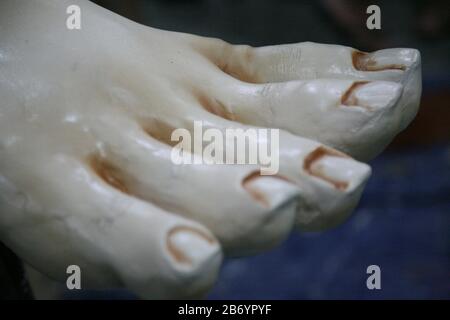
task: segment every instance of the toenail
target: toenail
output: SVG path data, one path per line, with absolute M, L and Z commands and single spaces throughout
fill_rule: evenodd
M 377 81 L 373 82 L 363 81 L 359 81 L 352 84 L 348 90 L 344 94 L 341 99 L 341 104 L 347 106 L 359 106 L 371 110 L 388 106 L 392 106 L 400 97 L 402 90 L 402 85 L 398 83 L 385 81 Z
M 279 175 L 261 176 L 259 171 L 253 172 L 243 179 L 242 184 L 243 188 L 261 205 L 266 208 L 276 208 L 289 201 L 299 196 L 299 188 L 287 179 Z
M 311 171 L 315 176 L 318 176 L 334 185 L 338 189 L 342 191 L 352 189 L 353 186 L 358 186 L 367 179 L 371 169 L 366 165 L 349 158 L 345 158 L 330 156 L 324 156 L 312 164 Z
M 176 264 L 194 269 L 213 256 L 214 254 L 219 252 L 219 247 L 217 241 L 211 236 L 200 230 L 189 227 L 175 227 L 167 234 L 167 249 L 170 255 L 176 263 Z
M 368 53 L 355 50 L 352 54 L 352 59 L 353 65 L 356 70 L 363 71 L 373 71 L 394 70 L 398 70 L 405 71 L 407 67 L 403 64 L 395 63 L 380 63 L 379 59 L 375 58 L 373 53 Z
M 355 90 L 368 83 L 370 83 L 367 81 L 357 81 L 359 82 L 354 82 L 350 87 L 343 95 L 341 99 L 341 104 L 343 105 L 352 106 L 356 106 L 358 105 L 358 101 L 355 95 Z
M 310 175 L 325 181 L 332 185 L 337 189 L 343 191 L 348 189 L 352 186 L 360 183 L 360 180 L 364 180 L 368 177 L 367 174 L 370 173 L 370 169 L 367 165 L 357 162 L 346 155 L 336 150 L 320 146 L 312 152 L 305 158 L 303 168 Z

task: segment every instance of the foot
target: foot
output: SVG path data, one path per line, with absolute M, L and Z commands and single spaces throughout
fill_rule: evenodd
M 272 247 L 284 239 L 295 225 L 304 230 L 322 230 L 338 224 L 347 218 L 357 203 L 371 169 L 340 151 L 363 160 L 372 157 L 410 122 L 417 110 L 420 93 L 420 59 L 417 50 L 393 49 L 367 54 L 345 47 L 305 43 L 293 45 L 258 48 L 231 45 L 219 40 L 157 30 L 134 23 L 86 1 L 39 1 L 19 2 L 8 0 L 0 3 L 0 95 L 0 238 L 31 266 L 53 278 L 65 281 L 67 265 L 80 265 L 85 285 L 99 287 L 125 286 L 143 297 L 189 297 L 201 295 L 211 287 L 217 275 L 223 254 L 240 255 L 255 253 Z M 261 176 L 257 165 L 176 165 L 171 160 L 172 143 L 169 136 L 175 128 L 191 128 L 197 119 L 212 128 L 280 128 L 280 172 L 275 176 Z M 65 8 L 74 2 L 82 8 L 82 30 L 70 31 L 64 25 Z

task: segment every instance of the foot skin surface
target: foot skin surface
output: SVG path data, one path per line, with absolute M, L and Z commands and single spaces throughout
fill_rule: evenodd
M 223 256 L 253 254 L 273 247 L 285 238 L 294 226 L 307 231 L 325 230 L 344 221 L 356 206 L 370 172 L 369 166 L 354 159 L 367 160 L 378 154 L 414 117 L 418 109 L 421 90 L 420 54 L 414 49 L 390 49 L 367 53 L 340 46 L 305 43 L 257 48 L 231 45 L 220 40 L 158 30 L 137 24 L 86 1 L 21 1 L 3 0 L 0 7 L 0 239 L 30 265 L 54 279 L 65 281 L 67 265 L 77 264 L 82 269 L 83 285 L 95 287 L 126 287 L 146 298 L 177 298 L 201 296 L 214 284 Z M 169 135 L 174 128 L 191 128 L 197 119 L 212 128 L 280 128 L 280 172 L 274 176 L 260 176 L 256 165 L 175 165 L 170 158 L 172 147 Z M 66 7 L 75 3 L 81 7 L 82 29 L 74 31 L 65 27 Z

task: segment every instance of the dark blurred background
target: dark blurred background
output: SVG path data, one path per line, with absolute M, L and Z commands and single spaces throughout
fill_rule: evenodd
M 319 234 L 294 234 L 281 246 L 260 256 L 226 261 L 218 285 L 209 297 L 213 299 L 315 299 L 445 298 L 450 299 L 450 45 L 450 3 L 446 1 L 398 1 L 330 0 L 315 1 L 297 0 L 129 0 L 97 0 L 98 4 L 141 23 L 158 28 L 221 38 L 233 43 L 244 43 L 256 46 L 307 41 L 347 45 L 368 51 L 390 47 L 410 47 L 419 49 L 422 53 L 424 89 L 420 112 L 409 128 L 399 135 L 387 151 L 372 162 L 373 174 L 356 212 L 348 222 L 334 230 Z M 367 16 L 366 9 L 369 4 L 378 4 L 381 9 L 382 30 L 370 32 L 365 26 Z M 381 290 L 368 290 L 366 286 L 366 267 L 372 263 L 381 267 Z M 107 297 L 131 297 L 122 292 Z M 98 298 L 105 297 L 98 293 L 91 293 L 91 297 Z M 76 298 L 68 294 L 66 298 Z

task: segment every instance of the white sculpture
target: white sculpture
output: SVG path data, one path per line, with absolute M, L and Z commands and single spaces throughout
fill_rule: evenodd
M 0 239 L 27 263 L 52 278 L 65 281 L 67 265 L 76 264 L 82 269 L 83 284 L 96 287 L 126 287 L 146 298 L 196 297 L 207 291 L 215 281 L 224 254 L 243 255 L 258 252 L 276 245 L 285 238 L 294 226 L 303 230 L 322 230 L 344 221 L 356 205 L 370 171 L 370 167 L 347 156 L 342 151 L 359 160 L 367 160 L 379 153 L 399 131 L 405 128 L 417 113 L 421 91 L 420 54 L 415 49 L 387 49 L 368 54 L 347 47 L 306 43 L 257 48 L 231 45 L 220 40 L 158 30 L 137 24 L 83 0 L 58 1 L 54 0 L 24 1 L 2 0 L 0 8 Z M 255 165 L 174 165 L 170 160 L 170 131 L 175 128 L 190 128 L 196 119 L 216 128 L 280 127 L 280 173 L 275 176 L 259 176 Z M 81 30 L 68 30 L 65 23 L 66 8 L 73 3 L 81 8 Z

